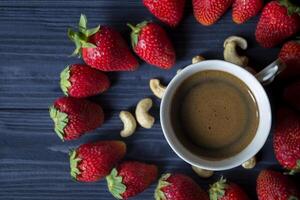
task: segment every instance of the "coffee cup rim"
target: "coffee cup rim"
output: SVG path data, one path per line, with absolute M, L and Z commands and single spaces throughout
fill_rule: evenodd
M 255 76 L 246 70 L 234 64 L 220 60 L 208 60 L 193 64 L 186 67 L 172 79 L 167 88 L 161 102 L 160 116 L 162 129 L 165 137 L 168 143 L 175 153 L 182 159 L 192 165 L 204 169 L 217 171 L 230 169 L 238 166 L 250 159 L 251 157 L 255 156 L 265 143 L 267 139 L 271 129 L 272 118 L 270 102 L 265 90 L 259 81 L 255 77 Z M 249 87 L 257 101 L 259 116 L 259 123 L 257 131 L 253 139 L 247 147 L 237 154 L 222 160 L 207 160 L 192 153 L 181 144 L 173 130 L 170 121 L 170 116 L 169 114 L 171 105 L 171 101 L 174 94 L 179 85 L 187 78 L 196 73 L 202 71 L 206 71 L 209 70 L 215 70 L 227 72 L 235 76 L 244 82 Z

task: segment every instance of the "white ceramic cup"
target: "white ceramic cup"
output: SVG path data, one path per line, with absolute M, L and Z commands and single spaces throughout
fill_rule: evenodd
M 243 68 L 228 62 L 220 60 L 208 60 L 193 64 L 188 66 L 181 71 L 172 79 L 167 88 L 161 103 L 160 116 L 161 124 L 164 135 L 168 143 L 176 154 L 185 161 L 194 166 L 204 169 L 216 171 L 230 169 L 238 166 L 257 154 L 257 153 L 263 146 L 269 134 L 272 122 L 271 109 L 269 99 L 261 83 L 266 84 L 271 82 L 277 74 L 283 70 L 284 66 L 279 60 L 276 60 L 256 75 L 252 74 Z M 257 102 L 259 114 L 259 124 L 255 136 L 249 145 L 239 153 L 231 157 L 221 160 L 207 160 L 194 154 L 182 145 L 177 137 L 171 124 L 170 114 L 171 108 L 171 102 L 175 92 L 182 82 L 197 72 L 205 71 L 207 70 L 217 70 L 229 73 L 235 76 L 244 82 L 252 92 Z

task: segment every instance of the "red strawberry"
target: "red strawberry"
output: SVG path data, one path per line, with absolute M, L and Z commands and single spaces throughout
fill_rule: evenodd
M 169 174 L 164 174 L 160 179 L 157 187 L 155 191 L 155 199 L 158 200 L 209 200 L 207 193 L 195 182 L 189 177 L 181 174 L 171 174 L 167 173 Z
M 122 37 L 118 32 L 111 28 L 106 26 L 99 26 L 91 29 L 87 29 L 87 19 L 85 15 L 81 15 L 79 25 L 79 33 L 75 32 L 70 29 L 68 31 L 68 35 L 71 40 L 75 43 L 76 47 L 75 52 L 74 50 L 73 55 L 81 55 L 86 64 L 90 65 L 90 66 L 103 71 L 132 71 L 137 69 L 138 65 L 137 61 L 130 51 L 126 43 Z
M 145 5 L 152 14 L 162 21 L 170 26 L 177 26 L 181 20 L 183 15 L 185 3 L 185 0 L 143 0 L 144 5 Z
M 284 41 L 284 40 L 298 32 L 300 29 L 300 15 L 299 17 L 300 9 L 294 5 L 293 5 L 287 0 L 281 0 L 277 1 L 271 1 L 265 6 L 263 10 L 257 26 L 255 35 L 258 43 L 262 46 L 268 48 L 272 47 Z
M 117 168 L 113 169 L 110 174 L 106 178 L 109 190 L 114 197 L 118 199 L 127 199 L 136 195 L 142 192 L 149 187 L 151 183 L 157 179 L 158 170 L 157 166 L 133 161 L 122 162 Z
M 300 112 L 300 81 L 298 81 L 285 88 L 284 93 L 284 98 L 286 102 L 287 102 L 295 108 L 299 110 Z
M 290 110 L 286 109 L 281 109 L 277 114 L 277 121 L 273 141 L 273 145 L 276 157 L 279 163 L 285 168 L 291 171 L 292 174 L 300 171 L 300 116 Z
M 102 125 L 104 118 L 104 114 L 102 109 L 99 105 L 84 99 L 78 99 L 71 97 L 64 97 L 57 99 L 54 103 L 50 108 L 50 115 L 55 125 L 55 131 L 59 137 L 63 140 L 72 140 L 78 138 L 86 132 L 93 130 Z
M 107 90 L 110 86 L 110 82 L 106 74 L 100 71 L 81 64 L 74 64 L 68 66 L 61 72 L 60 77 L 61 78 L 60 83 L 61 88 L 65 95 L 74 97 L 81 98 L 92 96 L 99 94 Z
M 234 0 L 193 0 L 193 7 L 194 15 L 197 21 L 203 25 L 207 26 L 213 24 L 218 21 L 221 16 L 228 10 L 231 5 L 233 1 Z
M 279 58 L 286 64 L 286 68 L 280 75 L 280 76 L 286 78 L 290 78 L 298 76 L 300 76 L 300 41 L 288 41 L 290 42 L 286 42 L 281 49 L 279 54 Z
M 258 197 L 259 200 L 295 200 L 300 199 L 299 191 L 297 186 L 290 180 L 288 176 L 283 175 L 280 173 L 275 171 L 269 170 L 264 170 L 262 171 L 261 171 L 257 179 L 257 184 L 256 189 Z
M 70 152 L 70 161 L 71 175 L 75 180 L 85 182 L 92 182 L 97 181 L 103 178 L 109 174 L 112 169 L 124 156 L 126 152 L 126 144 L 121 141 L 101 141 L 99 142 L 89 143 L 81 145 L 77 149 Z
M 176 58 L 175 52 L 172 44 L 163 28 L 156 24 L 151 22 L 145 21 L 141 23 L 136 25 L 135 27 L 130 24 L 127 25 L 132 29 L 131 38 L 132 42 L 132 46 L 137 55 L 142 59 L 148 63 L 159 67 L 163 69 L 169 69 L 174 65 Z
M 263 0 L 234 0 L 233 4 L 233 8 L 232 17 L 233 21 L 238 24 L 241 24 L 245 22 L 251 18 L 257 15 L 258 13 L 261 9 L 263 5 Z
M 240 186 L 237 185 L 237 184 L 230 182 L 229 184 L 222 176 L 221 179 L 212 185 L 211 185 L 209 190 L 210 200 L 250 200 L 250 199 Z

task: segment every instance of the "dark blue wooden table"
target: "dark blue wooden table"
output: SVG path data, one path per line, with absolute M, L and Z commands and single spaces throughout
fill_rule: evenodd
M 245 37 L 249 42 L 248 54 L 252 65 L 258 70 L 275 59 L 280 48 L 264 49 L 258 46 L 254 39 L 254 32 L 257 21 L 257 17 L 242 25 L 235 25 L 231 19 L 231 10 L 218 23 L 210 27 L 204 27 L 197 23 L 192 15 L 190 0 L 188 2 L 184 19 L 178 28 L 174 29 L 166 28 L 174 43 L 178 56 L 177 64 L 172 70 L 164 71 L 141 62 L 140 70 L 133 72 L 110 73 L 113 84 L 110 90 L 106 93 L 92 99 L 103 104 L 107 117 L 104 126 L 76 141 L 63 143 L 54 133 L 52 122 L 49 117 L 48 110 L 49 105 L 58 97 L 63 95 L 59 87 L 59 73 L 68 64 L 82 62 L 76 58 L 69 57 L 74 47 L 68 40 L 66 33 L 67 27 L 76 25 L 81 13 L 86 13 L 91 27 L 100 24 L 108 24 L 119 30 L 129 43 L 129 29 L 125 26 L 126 22 L 136 23 L 145 19 L 157 21 L 143 6 L 140 0 L 11 0 L 0 0 L 0 150 L 0 199 L 7 200 L 27 199 L 32 200 L 58 200 L 62 199 L 79 200 L 113 199 L 107 190 L 105 181 L 89 184 L 77 183 L 71 180 L 69 173 L 68 151 L 82 143 L 90 141 L 113 139 L 120 139 L 119 132 L 123 127 L 118 117 L 119 111 L 125 109 L 133 109 L 135 105 L 141 98 L 150 97 L 154 100 L 155 104 L 153 111 L 157 121 L 151 130 L 139 128 L 133 136 L 125 140 L 128 146 L 127 159 L 145 161 L 155 163 L 159 166 L 161 172 L 183 172 L 193 177 L 203 188 L 207 189 L 209 184 L 216 180 L 222 175 L 235 182 L 242 185 L 249 194 L 255 200 L 255 181 L 258 173 L 261 169 L 278 165 L 273 155 L 271 135 L 260 153 L 258 165 L 252 170 L 246 170 L 241 167 L 217 173 L 210 179 L 201 179 L 194 174 L 190 166 L 175 155 L 165 140 L 159 122 L 159 107 L 160 101 L 152 95 L 148 85 L 149 79 L 153 77 L 160 77 L 166 84 L 173 77 L 178 69 L 190 64 L 193 56 L 200 53 L 208 59 L 222 59 L 223 48 L 222 44 L 225 38 L 231 35 L 239 35 Z M 143 193 L 135 198 L 143 200 L 153 199 L 155 184 Z

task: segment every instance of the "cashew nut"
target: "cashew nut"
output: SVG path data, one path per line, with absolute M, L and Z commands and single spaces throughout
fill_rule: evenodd
M 201 177 L 204 178 L 208 178 L 212 176 L 213 175 L 213 171 L 208 170 L 196 167 L 197 166 L 192 166 L 193 171 Z
M 149 98 L 145 98 L 141 100 L 140 100 L 136 107 L 135 113 L 136 115 L 137 122 L 143 127 L 149 129 L 152 127 L 156 119 L 147 112 L 151 109 L 153 103 L 151 99 Z
M 244 38 L 236 36 L 229 36 L 224 42 L 224 60 L 243 67 L 247 66 L 249 60 L 248 57 L 238 55 L 237 51 L 237 47 L 239 47 L 244 50 L 248 49 L 247 48 L 247 42 Z
M 242 164 L 242 167 L 246 169 L 251 169 L 255 167 L 256 163 L 256 157 L 255 156 L 251 158 Z
M 161 84 L 159 79 L 151 79 L 149 83 L 151 91 L 152 91 L 155 96 L 161 99 L 163 96 L 165 92 L 166 88 L 166 87 Z
M 203 56 L 199 55 L 198 55 L 192 58 L 192 64 L 194 64 L 205 60 L 205 58 Z
M 120 133 L 121 136 L 123 137 L 127 137 L 131 135 L 135 132 L 137 124 L 136 125 L 136 121 L 134 117 L 130 112 L 126 111 L 121 111 L 119 115 L 120 118 L 123 123 L 124 127 L 123 129 Z
M 192 58 L 192 64 L 194 64 L 205 60 L 205 58 L 203 56 L 199 55 L 198 55 Z M 177 74 L 179 74 L 182 70 L 183 69 L 178 69 L 176 73 Z

